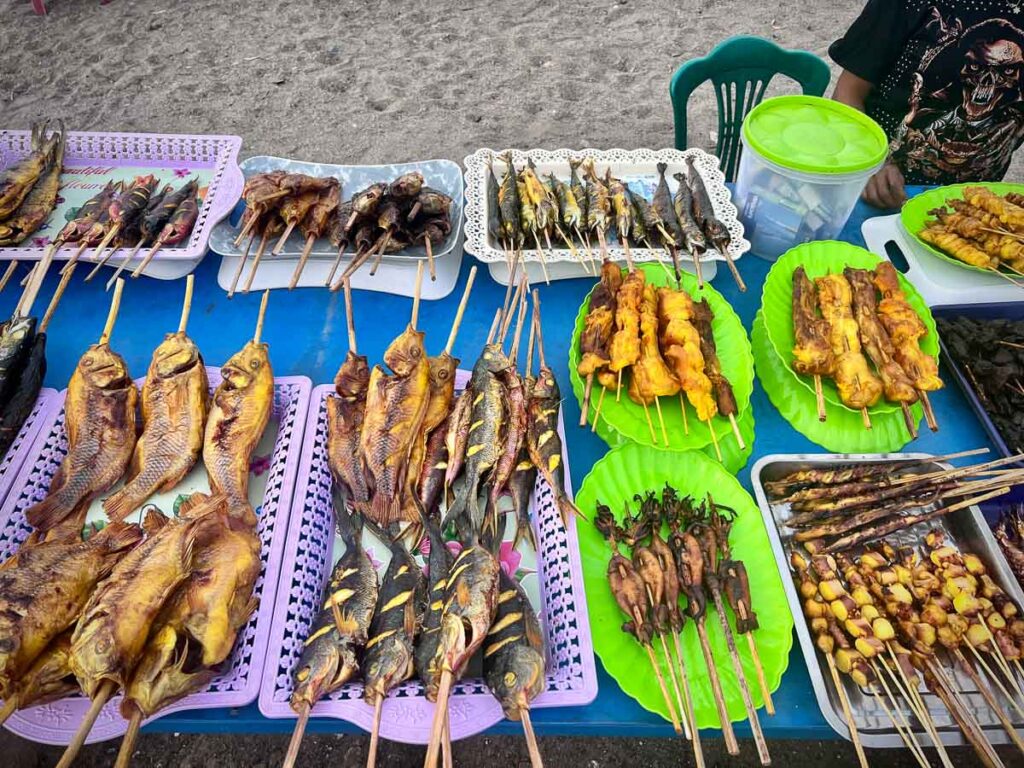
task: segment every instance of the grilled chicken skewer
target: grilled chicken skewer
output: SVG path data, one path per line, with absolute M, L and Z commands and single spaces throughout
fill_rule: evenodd
M 792 367 L 797 373 L 813 376 L 819 421 L 824 422 L 827 417 L 822 386 L 822 376 L 833 377 L 835 373 L 836 359 L 830 340 L 830 327 L 828 321 L 817 314 L 818 303 L 814 285 L 807 276 L 803 266 L 798 266 L 793 273 L 793 288 L 792 313 L 795 340 Z
M 608 366 L 611 361 L 609 346 L 613 335 L 617 302 L 616 295 L 622 281 L 622 270 L 610 260 L 602 263 L 599 282 L 592 291 L 584 328 L 581 334 L 580 344 L 581 358 L 577 368 L 578 374 L 586 379 L 583 404 L 581 411 L 580 426 L 585 426 L 588 417 L 591 392 L 595 375 Z

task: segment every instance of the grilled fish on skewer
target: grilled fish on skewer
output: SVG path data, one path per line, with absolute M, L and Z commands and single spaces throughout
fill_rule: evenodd
M 455 374 L 459 360 L 442 351 L 441 355 L 428 357 L 429 375 L 429 390 L 427 406 L 418 432 L 411 447 L 407 468 L 405 491 L 407 495 L 406 506 L 412 505 L 412 496 L 422 497 L 419 493 L 419 481 L 424 469 L 428 443 L 435 431 L 440 428 L 448 416 L 454 396 Z M 419 517 L 413 515 L 414 510 L 406 509 L 402 517 L 414 523 Z
M 704 234 L 693 213 L 694 205 L 693 196 L 684 173 L 677 173 L 672 176 L 677 182 L 677 189 L 673 199 L 673 207 L 683 235 L 688 248 L 696 249 L 699 255 L 707 249 L 707 242 Z
M 730 236 L 727 228 L 715 215 L 713 207 L 702 178 L 696 168 L 692 157 L 688 157 L 686 161 L 688 168 L 687 182 L 692 194 L 692 209 L 694 217 L 706 235 L 708 239 L 724 255 L 730 241 Z
M 209 388 L 205 365 L 197 346 L 184 332 L 168 334 L 154 352 L 142 391 L 142 409 L 143 430 L 134 451 L 125 486 L 103 501 L 104 510 L 112 520 L 121 520 L 140 507 L 152 494 L 173 489 L 194 466 L 202 449 Z
M 521 218 L 522 203 L 520 198 L 516 174 L 512 160 L 512 153 L 510 151 L 501 157 L 506 166 L 506 174 L 499 189 L 499 203 L 503 238 L 509 242 L 510 247 L 515 248 L 520 246 L 524 239 Z
M 436 665 L 438 643 L 440 638 L 441 620 L 447 578 L 455 557 L 448 548 L 436 520 L 425 513 L 420 521 L 426 532 L 430 548 L 428 559 L 428 579 L 426 587 L 425 609 L 422 621 L 422 628 L 416 640 L 414 659 L 417 675 L 425 686 L 425 695 L 429 701 L 435 701 L 440 680 L 440 670 Z
M 54 240 L 55 243 L 76 242 L 86 235 L 90 230 L 96 218 L 102 211 L 107 210 L 114 196 L 118 194 L 123 186 L 121 182 L 109 181 L 98 193 L 88 200 L 77 210 L 75 218 L 65 224 Z
M 449 488 L 462 471 L 471 423 L 473 393 L 468 386 L 457 398 L 453 407 L 449 422 L 448 432 L 445 438 L 445 443 L 447 458 L 447 466 L 445 470 L 445 487 Z
M 35 406 L 46 372 L 46 333 L 41 330 L 33 338 L 9 397 L 0 416 L 0 457 L 4 456 L 16 438 Z
M 56 132 L 46 139 L 45 134 L 48 122 L 33 125 L 31 141 L 31 150 L 28 155 L 0 172 L 0 220 L 4 220 L 18 208 L 41 176 L 56 150 L 62 134 Z
M 18 371 L 21 369 L 26 356 L 33 343 L 36 333 L 36 318 L 31 316 L 13 317 L 0 330 L 0 408 L 4 408 L 13 393 Z
M 249 467 L 252 454 L 259 442 L 268 423 L 273 405 L 274 381 L 266 343 L 251 340 L 221 368 L 222 381 L 212 396 L 205 430 L 203 446 L 203 460 L 208 473 L 212 492 L 226 497 L 233 515 L 251 525 L 256 525 L 256 517 L 248 497 Z
M 684 233 L 677 218 L 673 201 L 673 197 L 669 189 L 665 175 L 667 168 L 667 163 L 658 163 L 657 168 L 659 180 L 652 199 L 652 204 L 662 223 L 663 229 L 659 230 L 667 245 L 677 248 L 685 247 Z
M 79 686 L 69 666 L 71 630 L 67 630 L 54 639 L 19 678 L 16 684 L 4 694 L 4 704 L 0 711 L 0 725 L 15 711 L 45 704 L 65 698 L 79 691 Z
M 527 398 L 525 384 L 512 364 L 498 375 L 505 390 L 506 419 L 501 444 L 501 450 L 490 480 L 489 504 L 492 510 L 497 510 L 498 500 L 507 490 L 523 449 L 529 421 Z
M 57 134 L 56 145 L 43 173 L 17 208 L 0 226 L 0 245 L 14 245 L 22 242 L 41 227 L 53 210 L 56 203 L 65 148 L 66 137 L 62 126 Z
M 345 233 L 350 233 L 359 218 L 368 218 L 374 215 L 377 207 L 387 190 L 387 183 L 375 183 L 364 189 L 357 192 L 351 199 L 351 212 L 344 228 Z
M 530 457 L 528 448 L 524 445 L 519 455 L 511 477 L 508 486 L 512 499 L 516 522 L 516 531 L 512 546 L 516 549 L 521 541 L 526 541 L 533 550 L 537 551 L 537 545 L 529 513 L 529 509 L 535 490 L 537 474 L 537 469 Z
M 531 460 L 550 487 L 559 509 L 563 524 L 567 526 L 570 517 L 582 514 L 568 497 L 562 481 L 564 473 L 562 462 L 562 442 L 557 430 L 561 396 L 555 376 L 550 369 L 542 365 L 530 396 L 528 408 L 529 416 L 526 443 Z
M 508 250 L 507 238 L 504 231 L 500 202 L 499 185 L 493 166 L 493 161 L 488 161 L 488 167 L 486 184 L 488 211 L 487 219 L 488 235 L 496 245 L 504 242 L 503 249 Z
M 124 473 L 134 449 L 136 437 L 136 407 L 138 392 L 128 373 L 124 360 L 105 343 L 91 346 L 81 358 L 70 380 L 65 405 L 65 427 L 68 437 L 68 451 L 52 481 L 47 497 L 26 510 L 26 520 L 34 527 L 44 532 L 56 526 L 76 508 L 109 489 Z
M 425 453 L 420 472 L 416 485 L 419 502 L 429 514 L 433 514 L 439 504 L 441 494 L 445 486 L 444 479 L 447 466 L 447 451 L 446 442 L 449 429 L 450 418 L 446 418 L 444 422 L 432 431 L 428 439 Z
M 370 374 L 366 358 L 350 349 L 335 378 L 335 393 L 326 398 L 328 429 L 327 451 L 329 463 L 334 481 L 344 489 L 344 497 L 358 510 L 364 510 L 369 501 L 370 492 L 362 461 L 358 451 Z
M 413 171 L 402 175 L 390 183 L 388 190 L 388 194 L 392 197 L 398 199 L 408 199 L 418 197 L 424 186 L 424 176 L 418 171 Z

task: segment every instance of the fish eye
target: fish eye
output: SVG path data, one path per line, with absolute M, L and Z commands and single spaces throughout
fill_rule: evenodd
M 418 358 L 421 354 L 421 350 L 417 347 L 413 347 L 410 354 L 414 358 Z
M 89 368 L 93 365 L 93 361 L 91 357 L 83 357 L 82 362 L 82 366 L 85 368 Z
M 250 361 L 250 368 L 254 370 L 258 370 L 260 366 L 260 361 L 256 359 Z
M 443 369 L 439 371 L 439 378 L 443 379 L 447 379 L 448 378 L 450 374 L 449 373 L 446 369 Z

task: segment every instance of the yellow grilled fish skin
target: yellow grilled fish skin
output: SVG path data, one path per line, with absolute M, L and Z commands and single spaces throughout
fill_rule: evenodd
M 64 698 L 78 691 L 79 687 L 70 669 L 69 663 L 71 630 L 62 633 L 48 645 L 31 666 L 19 679 L 11 692 L 5 695 L 5 699 L 15 699 L 17 709 L 41 705 Z
M 65 427 L 68 438 L 68 452 L 53 479 L 47 497 L 26 511 L 26 520 L 38 530 L 44 532 L 56 526 L 81 504 L 96 497 L 107 490 L 122 477 L 132 455 L 136 440 L 136 410 L 138 392 L 128 373 L 125 361 L 106 344 L 98 344 L 90 347 L 80 360 L 69 382 L 65 404 Z
M 211 492 L 226 496 L 232 514 L 250 525 L 256 525 L 256 516 L 248 498 L 249 467 L 252 454 L 259 442 L 268 423 L 273 405 L 274 381 L 266 344 L 250 341 L 222 367 L 223 380 L 214 393 L 207 422 L 203 446 L 203 459 L 209 476 Z
M 141 506 L 152 494 L 173 489 L 197 462 L 202 446 L 209 391 L 208 379 L 202 357 L 196 345 L 184 332 L 167 335 L 154 352 L 143 388 L 141 400 L 143 431 L 135 447 L 127 483 L 103 502 L 104 510 L 112 520 L 121 520 Z

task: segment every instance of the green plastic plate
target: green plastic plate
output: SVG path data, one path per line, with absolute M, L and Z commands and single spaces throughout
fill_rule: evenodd
M 763 314 L 759 311 L 755 319 L 752 332 L 752 349 L 759 379 L 770 400 L 784 418 L 799 432 L 812 441 L 835 453 L 881 453 L 897 451 L 912 440 L 900 412 L 871 414 L 871 430 L 864 427 L 860 413 L 826 402 L 827 422 L 818 421 L 814 392 L 794 385 L 788 368 L 778 356 L 767 337 Z M 920 423 L 922 415 L 921 406 L 915 403 L 911 410 L 916 423 Z
M 847 266 L 871 270 L 883 260 L 865 249 L 840 241 L 815 241 L 795 247 L 782 256 L 771 268 L 764 283 L 761 310 L 770 342 L 792 381 L 797 382 L 814 397 L 813 377 L 798 375 L 791 367 L 795 339 L 792 322 L 792 276 L 797 266 L 802 265 L 810 278 L 839 273 Z M 909 303 L 922 319 L 928 330 L 927 335 L 920 340 L 923 352 L 937 358 L 939 353 L 938 338 L 934 321 L 927 304 L 910 282 L 902 275 L 897 273 Z M 823 377 L 822 384 L 825 400 L 831 405 L 856 415 L 859 420 L 861 411 L 849 408 L 842 403 L 834 381 Z M 873 420 L 877 414 L 902 412 L 900 406 L 883 400 L 868 409 Z M 811 414 L 817 413 L 815 404 Z
M 715 316 L 712 327 L 723 373 L 732 385 L 740 419 L 748 409 L 753 387 L 753 360 L 747 335 L 739 318 L 724 297 L 708 284 L 700 291 L 694 276 L 684 272 L 682 276 L 682 288 L 695 298 L 706 298 Z M 628 398 L 624 381 L 620 400 L 616 402 L 613 391 L 606 393 L 599 417 L 604 424 L 597 431 L 610 446 L 618 444 L 620 439 L 664 449 L 656 410 L 651 406 L 650 413 L 659 442 L 653 443 L 643 407 Z M 711 432 L 706 424 L 698 421 L 693 407 L 687 406 L 687 433 L 684 429 L 678 397 L 662 397 L 659 402 L 669 439 L 668 450 L 678 451 L 712 446 Z M 577 315 L 569 357 L 570 382 L 581 409 L 586 385 L 577 372 L 580 356 L 579 343 L 590 301 L 589 293 Z M 665 268 L 657 264 L 644 264 L 637 267 L 645 272 L 647 281 L 656 286 L 673 285 Z M 728 418 L 719 415 L 711 420 L 721 447 L 727 441 L 735 441 Z M 600 395 L 601 387 L 595 384 L 592 391 L 592 414 Z
M 787 667 L 792 641 L 793 620 L 759 509 L 737 479 L 701 452 L 668 452 L 637 445 L 627 445 L 614 449 L 596 463 L 576 494 L 576 504 L 592 522 L 597 502 L 605 503 L 621 518 L 624 502 L 633 505 L 632 495 L 649 490 L 661 492 L 667 482 L 681 493 L 703 499 L 711 491 L 716 502 L 734 508 L 738 513 L 730 538 L 733 556 L 743 560 L 748 571 L 753 607 L 760 619 L 760 627 L 754 634 L 769 689 L 775 692 Z M 644 649 L 620 628 L 625 620 L 611 593 L 605 574 L 611 551 L 593 523 L 580 521 L 578 531 L 594 648 L 606 670 L 623 689 L 643 707 L 668 719 L 668 712 Z M 688 620 L 682 634 L 683 653 L 699 728 L 721 727 L 694 623 Z M 706 626 L 731 721 L 742 721 L 747 717 L 718 616 L 709 597 Z M 737 635 L 737 648 L 755 705 L 760 708 L 763 703 L 747 642 Z M 657 655 L 666 674 L 661 646 L 656 640 Z M 736 627 L 730 609 L 726 607 L 731 627 Z
M 999 196 L 1013 191 L 1024 195 L 1024 185 L 1008 183 L 970 183 L 945 186 L 925 191 L 913 197 L 904 204 L 900 214 L 901 224 L 907 233 L 923 251 L 963 269 L 984 273 L 992 272 L 961 261 L 945 253 L 920 239 L 918 233 L 925 228 L 926 221 L 933 218 L 928 212 L 935 208 L 945 206 L 945 200 L 952 198 L 961 198 L 963 189 L 968 186 L 984 186 Z

